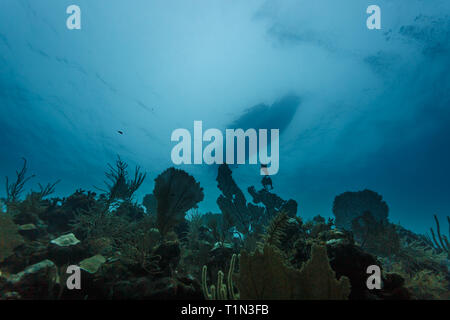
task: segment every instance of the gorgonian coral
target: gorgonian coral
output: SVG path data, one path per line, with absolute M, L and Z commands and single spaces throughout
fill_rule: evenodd
M 428 242 L 438 253 L 445 252 L 450 259 L 450 248 L 449 241 L 447 236 L 441 234 L 439 221 L 436 215 L 434 215 L 434 217 L 436 225 L 436 235 L 435 233 L 433 229 L 434 228 L 430 228 L 431 235 L 431 239 L 428 235 Z M 449 226 L 449 237 L 450 235 L 450 217 L 448 216 L 447 215 L 447 219 Z
M 107 179 L 111 182 L 104 182 L 108 189 L 107 192 L 108 198 L 112 201 L 120 199 L 125 200 L 130 200 L 135 192 L 139 189 L 146 177 L 146 174 L 141 172 L 141 168 L 136 165 L 134 177 L 131 180 L 128 176 L 128 164 L 123 161 L 119 156 L 114 167 L 108 163 L 109 171 L 105 173 Z M 101 189 L 99 190 L 106 191 Z
M 266 244 L 262 250 L 256 250 L 252 255 L 243 250 L 240 255 L 239 274 L 235 275 L 236 281 L 236 285 L 239 291 L 240 299 L 273 300 L 293 299 L 302 300 L 320 300 L 327 299 L 336 300 L 347 299 L 350 293 L 350 283 L 348 277 L 342 277 L 338 280 L 336 279 L 335 272 L 331 269 L 327 255 L 327 251 L 324 246 L 312 245 L 311 258 L 299 270 L 294 268 L 286 263 L 280 251 L 274 247 Z
M 204 196 L 203 189 L 195 179 L 183 170 L 176 169 L 172 167 L 166 170 L 155 179 L 155 186 L 153 192 L 154 195 L 157 200 L 157 225 L 161 235 L 165 235 L 183 220 L 187 211 L 197 206 L 197 203 L 203 200 Z

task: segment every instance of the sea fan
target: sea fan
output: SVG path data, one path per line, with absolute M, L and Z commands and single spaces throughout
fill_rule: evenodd
M 155 180 L 155 187 L 153 193 L 157 200 L 157 225 L 160 232 L 163 236 L 181 222 L 184 218 L 187 211 L 197 206 L 197 203 L 203 200 L 204 196 L 203 189 L 195 179 L 187 173 L 185 171 L 173 168 L 169 168 L 158 176 Z
M 348 278 L 343 276 L 337 281 L 335 273 L 330 266 L 325 246 L 312 245 L 311 258 L 305 263 L 301 269 L 296 269 L 286 263 L 280 251 L 271 245 L 265 245 L 262 251 L 257 250 L 251 254 L 242 250 L 240 257 L 239 274 L 235 274 L 236 285 L 240 294 L 240 299 L 245 300 L 285 300 L 289 299 L 302 300 L 336 300 L 347 299 L 350 293 L 350 282 Z

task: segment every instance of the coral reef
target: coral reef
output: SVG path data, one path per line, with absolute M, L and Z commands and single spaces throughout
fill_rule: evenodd
M 429 239 L 387 221 L 387 205 L 377 193 L 367 190 L 355 193 L 344 193 L 336 198 L 333 209 L 337 222 L 319 215 L 305 222 L 297 213 L 297 203 L 292 200 L 286 201 L 272 191 L 267 180 L 260 191 L 250 185 L 248 190 L 253 202 L 248 201 L 233 179 L 231 170 L 225 165 L 219 166 L 217 180 L 221 194 L 217 200 L 221 213 L 202 213 L 197 204 L 204 199 L 203 190 L 193 176 L 182 170 L 169 168 L 156 177 L 153 193 L 146 195 L 140 204 L 135 195 L 146 175 L 137 167 L 133 178 L 128 178 L 127 164 L 118 157 L 115 167 L 109 166 L 107 188 L 100 194 L 79 189 L 67 197 L 49 199 L 57 184 L 39 185 L 39 190 L 25 194 L 24 184 L 32 178 L 26 175 L 26 163 L 17 173 L 17 182 L 7 182 L 7 195 L 4 201 L 7 212 L 0 211 L 0 299 L 248 299 L 350 299 L 354 300 L 431 299 L 448 299 L 449 285 L 447 237 L 441 233 L 439 223 Z M 82 275 L 82 290 L 66 290 L 67 268 L 71 265 L 79 265 Z M 367 287 L 367 268 L 374 265 L 381 267 L 381 289 L 372 290 Z

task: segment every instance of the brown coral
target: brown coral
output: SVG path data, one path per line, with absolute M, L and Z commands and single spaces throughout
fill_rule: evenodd
M 252 255 L 245 251 L 241 252 L 239 273 L 236 277 L 236 283 L 239 290 L 241 299 L 281 300 L 286 299 L 314 300 L 325 299 L 335 300 L 346 299 L 350 292 L 350 284 L 348 278 L 343 277 L 339 280 L 336 279 L 334 271 L 330 267 L 325 247 L 316 245 L 312 247 L 311 259 L 304 264 L 302 268 L 298 270 L 286 264 L 280 252 L 274 246 L 266 245 L 262 251 L 257 250 Z
M 10 216 L 4 213 L 0 212 L 0 262 L 1 262 L 12 254 L 14 249 L 19 246 L 23 243 L 23 238 L 18 232 L 18 227 L 13 221 Z

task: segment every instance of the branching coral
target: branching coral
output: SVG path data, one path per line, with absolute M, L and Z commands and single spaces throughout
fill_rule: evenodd
M 217 203 L 223 214 L 226 220 L 231 221 L 231 224 L 234 225 L 239 232 L 245 235 L 250 232 L 252 214 L 249 207 L 247 206 L 247 202 L 243 193 L 232 178 L 232 172 L 226 164 L 224 164 L 219 167 L 217 176 L 218 188 L 222 191 L 222 195 L 217 199 Z M 262 216 L 262 208 L 258 215 Z M 252 215 L 256 217 L 256 214 Z
M 15 222 L 19 224 L 26 224 L 31 223 L 36 224 L 39 219 L 39 215 L 43 213 L 47 209 L 47 205 L 41 198 L 40 194 L 33 192 L 28 194 L 24 201 L 18 201 L 11 203 L 8 207 L 8 211 L 12 216 Z
M 5 200 L 6 205 L 18 201 L 21 194 L 26 183 L 36 175 L 27 176 L 29 177 L 26 176 L 27 170 L 27 162 L 25 158 L 23 158 L 24 163 L 22 168 L 20 171 L 16 171 L 16 178 L 15 182 L 9 183 L 9 179 L 10 178 L 6 177 L 6 192 L 7 196 Z
M 58 180 L 52 184 L 50 183 L 48 183 L 45 187 L 39 183 L 38 185 L 39 185 L 40 190 L 38 193 L 41 198 L 42 199 L 54 193 L 56 185 L 61 181 L 59 180 Z
M 197 203 L 203 200 L 204 196 L 203 189 L 195 179 L 187 173 L 185 171 L 173 168 L 169 168 L 158 176 L 155 180 L 155 185 L 153 193 L 157 200 L 157 226 L 162 236 L 164 236 L 183 220 L 187 211 L 197 206 Z
M 230 169 L 225 165 L 219 167 L 217 182 L 222 194 L 217 201 L 222 213 L 200 215 L 197 204 L 204 199 L 203 190 L 195 179 L 185 171 L 172 168 L 167 169 L 156 178 L 153 193 L 146 196 L 143 203 L 147 211 L 133 201 L 133 195 L 146 176 L 137 168 L 134 177 L 128 178 L 127 165 L 119 158 L 115 167 L 109 166 L 107 191 L 99 195 L 79 190 L 67 198 L 43 199 L 54 191 L 56 184 L 39 185 L 40 191 L 29 193 L 24 200 L 20 197 L 24 184 L 31 178 L 26 175 L 26 161 L 15 183 L 7 183 L 8 203 L 8 215 L 0 211 L 0 264 L 8 270 L 21 270 L 32 262 L 55 256 L 54 246 L 48 244 L 50 239 L 72 231 L 82 242 L 76 249 L 87 252 L 86 257 L 102 255 L 107 261 L 95 278 L 94 287 L 105 284 L 112 293 L 108 295 L 101 289 L 89 292 L 90 297 L 128 297 L 132 296 L 167 298 L 201 298 L 202 292 L 206 299 L 355 299 L 410 297 L 403 286 L 403 279 L 417 298 L 445 298 L 448 291 L 448 237 L 441 234 L 438 218 L 429 241 L 434 246 L 434 250 L 420 236 L 387 222 L 387 206 L 378 194 L 367 190 L 357 193 L 347 193 L 336 198 L 334 209 L 337 218 L 344 226 L 352 216 L 349 231 L 333 229 L 333 221 L 317 215 L 311 222 L 303 223 L 300 218 L 293 216 L 296 211 L 296 203 L 283 200 L 267 188 L 257 191 L 253 188 L 248 189 L 253 198 L 253 203 L 248 202 L 232 177 Z M 382 277 L 383 288 L 380 293 L 368 290 L 366 284 L 368 265 L 378 264 L 383 260 L 383 271 L 398 271 L 399 275 L 389 274 Z M 20 225 L 20 233 L 29 240 L 24 242 L 18 231 L 19 225 L 34 223 L 33 229 Z M 383 256 L 379 260 L 364 250 Z M 31 238 L 30 229 L 36 234 Z M 364 211 L 374 209 L 377 213 Z M 353 287 L 350 294 L 350 280 Z
M 129 222 L 121 217 L 109 213 L 103 212 L 94 207 L 87 210 L 82 210 L 75 215 L 71 225 L 73 232 L 81 239 L 92 239 L 104 237 L 109 237 L 118 239 L 122 236 L 129 226 Z
M 52 201 L 43 199 L 53 193 L 56 185 L 59 181 L 52 184 L 48 183 L 45 187 L 39 184 L 40 191 L 33 191 L 27 194 L 26 198 L 22 201 L 10 202 L 8 208 L 8 212 L 14 216 L 14 221 L 20 224 L 33 223 L 37 223 L 41 216 L 52 206 Z
M 161 272 L 159 265 L 161 258 L 162 257 L 154 253 L 159 240 L 159 232 L 155 229 L 144 229 L 137 225 L 135 228 L 128 228 L 120 239 L 118 247 L 119 247 L 123 259 L 127 259 L 149 274 L 157 274 Z
M 136 165 L 134 177 L 133 179 L 129 179 L 127 170 L 128 164 L 123 161 L 119 156 L 114 167 L 110 164 L 108 164 L 109 172 L 104 173 L 109 181 L 110 182 L 105 181 L 105 185 L 107 186 L 107 190 L 108 198 L 112 201 L 120 199 L 124 200 L 128 200 L 132 198 L 133 194 L 137 191 L 142 184 L 146 177 L 146 173 L 142 173 L 140 167 Z M 106 191 L 101 189 L 99 190 Z
M 248 203 L 243 193 L 232 178 L 232 172 L 226 164 L 222 164 L 219 168 L 217 177 L 218 187 L 222 192 L 217 201 L 217 203 L 228 224 L 235 227 L 237 231 L 245 236 L 250 236 L 253 234 L 262 234 L 265 226 L 281 211 L 285 212 L 289 217 L 295 217 L 297 210 L 297 203 L 293 200 L 285 201 L 275 194 L 265 189 L 258 191 L 253 187 L 248 188 L 248 191 L 253 198 L 253 203 Z M 265 206 L 258 206 L 262 204 Z
M 221 271 L 218 272 L 217 283 L 216 285 L 211 285 L 208 289 L 207 280 L 207 265 L 203 266 L 202 273 L 202 288 L 204 295 L 205 299 L 210 300 L 228 300 L 226 299 L 238 300 L 240 297 L 239 292 L 236 292 L 234 286 L 233 282 L 233 278 L 235 266 L 237 256 L 238 255 L 234 254 L 231 259 L 230 266 L 226 281 L 227 281 L 227 284 L 224 283 L 224 273 Z
M 265 189 L 265 188 L 258 191 L 253 186 L 248 188 L 249 193 L 253 199 L 253 203 L 257 204 L 262 203 L 265 207 L 265 219 L 268 220 L 272 219 L 278 212 L 283 211 L 287 213 L 291 217 L 295 217 L 297 212 L 297 202 L 291 199 L 287 201 L 282 199 L 277 195 Z
M 434 228 L 430 228 L 431 235 L 431 239 L 428 235 L 428 243 L 434 247 L 438 253 L 443 252 L 447 253 L 447 255 L 450 259 L 450 249 L 448 237 L 444 236 L 446 235 L 441 235 L 439 220 L 435 214 L 434 217 L 436 225 L 436 235 L 435 233 L 433 229 Z M 448 216 L 447 215 L 447 219 L 449 226 L 449 238 L 450 236 L 450 217 Z M 436 236 L 437 233 L 437 238 Z M 438 239 L 439 241 L 436 240 Z

